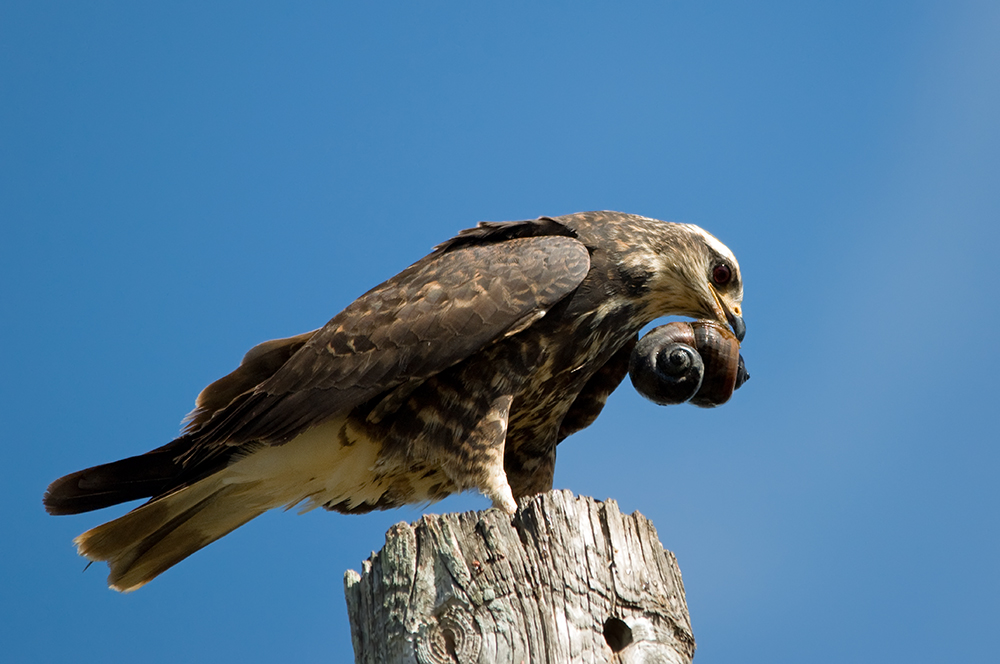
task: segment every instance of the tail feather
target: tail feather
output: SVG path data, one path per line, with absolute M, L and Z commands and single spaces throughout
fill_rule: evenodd
M 72 473 L 56 480 L 50 484 L 43 498 L 43 504 L 49 513 L 55 515 L 76 514 L 99 509 L 124 502 L 154 496 L 164 492 L 178 473 L 178 468 L 174 461 L 175 454 L 160 450 L 89 468 Z
M 307 500 L 307 508 L 330 504 L 349 509 L 367 505 L 380 509 L 397 503 L 383 500 L 388 484 L 374 471 L 380 447 L 373 444 L 354 445 L 355 440 L 331 445 L 346 436 L 344 420 L 328 421 L 285 445 L 236 446 L 214 450 L 191 463 L 194 438 L 188 434 L 148 453 L 74 473 L 51 483 L 43 501 L 50 514 L 76 514 L 139 498 L 152 498 L 146 503 L 116 519 L 85 532 L 75 539 L 79 554 L 93 561 L 105 561 L 110 567 L 109 586 L 124 592 L 137 589 L 186 557 L 270 509 L 293 506 Z
M 195 464 L 187 464 L 180 461 L 196 442 L 191 436 L 182 436 L 167 444 L 146 453 L 78 471 L 58 479 L 50 484 L 43 498 L 45 509 L 52 515 L 67 515 L 91 511 L 133 500 L 161 496 L 183 486 L 191 484 L 227 466 L 235 450 L 224 450 Z
M 257 482 L 230 484 L 217 474 L 141 506 L 121 517 L 85 532 L 74 540 L 80 554 L 93 561 L 106 561 L 110 569 L 108 583 L 114 589 L 125 592 L 137 589 L 188 556 L 254 518 L 273 506 L 261 497 L 254 498 Z

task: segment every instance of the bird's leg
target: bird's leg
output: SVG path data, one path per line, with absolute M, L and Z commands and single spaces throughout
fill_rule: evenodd
M 517 506 L 504 469 L 504 451 L 509 411 L 512 401 L 511 394 L 494 398 L 486 412 L 467 435 L 457 455 L 452 454 L 441 462 L 445 472 L 462 488 L 477 488 L 492 501 L 493 506 L 513 515 Z
M 501 464 L 498 473 L 488 479 L 486 486 L 482 487 L 483 493 L 492 501 L 493 507 L 500 509 L 512 515 L 516 512 L 517 506 Z
M 483 454 L 482 481 L 479 488 L 492 502 L 494 507 L 501 509 L 510 514 L 515 514 L 517 507 L 504 468 L 504 452 L 509 412 L 513 396 L 507 395 L 494 400 L 486 416 L 480 420 L 473 433 L 473 437 L 477 438 Z

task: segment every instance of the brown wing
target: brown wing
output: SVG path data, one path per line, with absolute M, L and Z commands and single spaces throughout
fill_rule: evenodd
M 520 237 L 490 244 L 462 246 L 430 255 L 362 296 L 315 333 L 268 379 L 217 411 L 191 433 L 197 441 L 194 457 L 219 444 L 236 445 L 250 441 L 283 442 L 309 426 L 346 411 L 407 380 L 422 380 L 464 359 L 490 343 L 524 329 L 580 284 L 590 269 L 589 252 L 581 242 L 564 236 Z
M 302 348 L 318 330 L 305 333 L 288 338 L 269 340 L 259 344 L 246 353 L 237 369 L 207 386 L 197 397 L 195 409 L 185 419 L 187 432 L 196 431 L 211 419 L 213 415 L 227 407 L 243 394 L 253 391 L 261 384 L 273 376 L 296 352 Z

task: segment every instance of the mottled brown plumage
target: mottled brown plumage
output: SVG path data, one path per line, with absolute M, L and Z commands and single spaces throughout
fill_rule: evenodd
M 727 248 L 701 229 L 614 212 L 592 212 L 520 222 L 483 223 L 438 246 L 431 254 L 362 296 L 317 331 L 255 346 L 235 371 L 204 389 L 181 437 L 149 453 L 74 473 L 51 484 L 44 501 L 52 514 L 73 514 L 147 496 L 150 502 L 77 538 L 80 554 L 110 563 L 109 584 L 121 590 L 133 590 L 201 547 L 272 507 L 300 505 L 353 513 L 436 500 L 454 492 L 478 488 L 501 509 L 513 512 L 514 499 L 551 488 L 557 442 L 592 423 L 627 372 L 629 356 L 640 328 L 657 317 L 673 314 L 727 321 L 742 335 L 742 286 L 737 263 Z M 733 277 L 720 283 L 718 265 L 726 265 Z

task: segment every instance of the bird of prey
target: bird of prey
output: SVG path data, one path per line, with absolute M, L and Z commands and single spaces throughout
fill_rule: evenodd
M 630 355 L 641 327 L 664 315 L 691 316 L 728 324 L 741 341 L 745 332 L 741 311 L 743 288 L 738 263 L 729 248 L 697 226 L 671 223 L 623 213 L 603 211 L 511 222 L 483 222 L 437 246 L 430 254 L 358 298 L 317 331 L 262 343 L 248 352 L 237 369 L 203 389 L 180 437 L 147 453 L 72 473 L 50 484 L 43 501 L 49 514 L 76 514 L 146 497 L 150 500 L 125 515 L 81 534 L 75 541 L 81 556 L 110 565 L 109 586 L 120 591 L 133 591 L 194 552 L 272 508 L 297 506 L 355 513 L 435 501 L 455 492 L 478 489 L 498 508 L 513 514 L 518 498 L 552 489 L 557 443 L 594 422 L 609 395 L 627 375 Z

